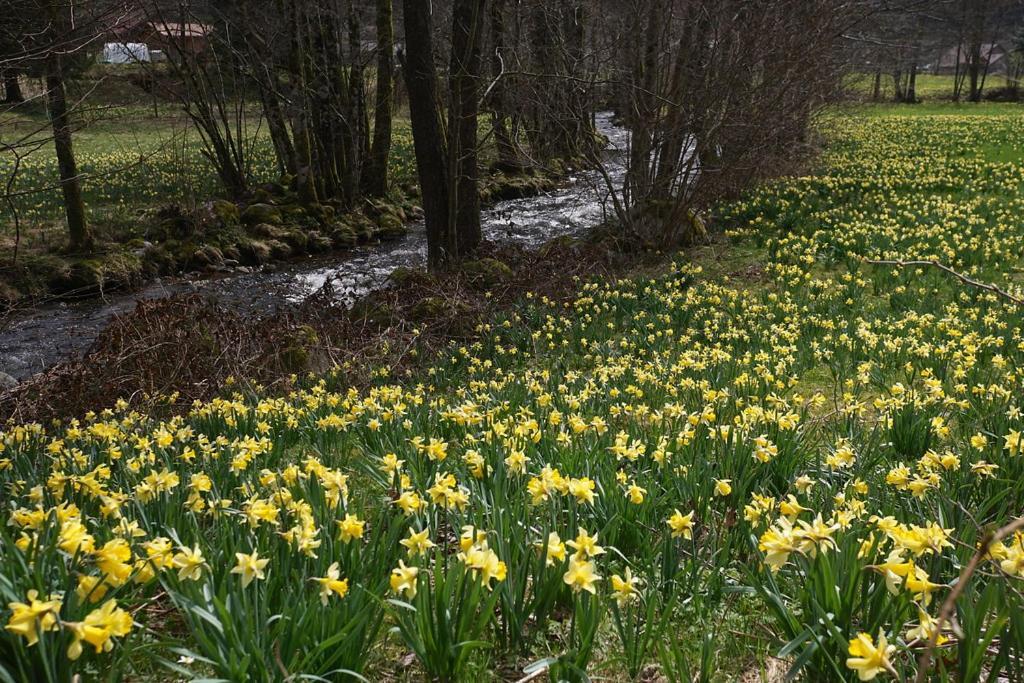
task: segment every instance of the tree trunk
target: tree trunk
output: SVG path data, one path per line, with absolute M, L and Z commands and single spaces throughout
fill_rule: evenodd
M 291 138 L 279 99 L 279 84 L 276 84 L 276 78 L 269 75 L 271 86 L 261 82 L 259 87 L 263 112 L 267 122 L 268 130 L 278 158 L 278 164 L 281 171 L 293 176 L 297 173 L 298 167 L 297 154 Z
M 361 18 L 355 3 L 351 3 L 349 8 L 348 27 L 348 51 L 351 64 L 348 74 L 347 110 L 343 118 L 347 124 L 348 130 L 340 158 L 344 163 L 343 174 L 345 199 L 349 206 L 355 206 L 360 198 L 362 182 L 362 171 L 370 152 L 368 110 L 366 93 L 365 70 L 362 60 L 360 39 L 361 29 Z
M 290 104 L 288 112 L 292 128 L 297 167 L 296 180 L 296 188 L 301 203 L 311 205 L 319 201 L 313 169 L 313 158 L 309 119 L 308 74 L 306 70 L 306 52 L 304 32 L 304 19 L 297 2 L 291 2 L 285 15 L 286 4 L 282 0 L 278 0 L 279 11 L 288 18 L 289 49 L 288 54 L 288 69 L 290 73 Z
M 479 106 L 479 79 L 481 71 L 481 41 L 483 33 L 485 0 L 455 0 L 453 11 L 452 48 L 450 69 L 449 150 L 449 163 L 454 181 L 451 186 L 454 190 L 449 199 L 453 206 L 450 216 L 456 240 L 455 250 L 460 258 L 478 247 L 481 237 L 477 142 Z
M 504 67 L 502 54 L 506 46 L 506 25 L 505 16 L 506 0 L 492 0 L 490 15 L 490 76 L 493 80 L 488 106 L 491 113 L 491 122 L 495 138 L 495 145 L 498 159 L 497 168 L 507 171 L 518 172 L 522 171 L 525 165 L 515 146 L 512 119 L 509 104 L 507 76 L 503 74 Z
M 19 77 L 16 71 L 7 71 L 3 76 L 5 95 L 4 104 L 14 104 L 24 102 L 24 96 L 21 89 Z
M 434 55 L 431 3 L 420 0 L 403 0 L 406 48 L 402 69 L 408 93 L 416 159 L 422 197 L 427 236 L 428 265 L 433 271 L 445 267 L 456 255 L 451 253 L 449 246 L 449 196 L 447 154 L 437 104 L 438 86 Z
M 72 138 L 60 55 L 54 51 L 48 59 L 46 81 L 54 142 L 69 233 L 69 251 L 74 252 L 91 252 L 94 247 L 94 240 L 87 221 L 75 157 L 73 151 Z
M 903 78 L 901 70 L 898 69 L 893 72 L 894 92 L 894 100 L 901 103 L 904 99 Z
M 365 190 L 369 196 L 378 197 L 386 196 L 388 192 L 388 166 L 392 134 L 392 122 L 394 102 L 394 47 L 393 4 L 392 0 L 377 0 L 376 6 L 377 52 L 376 99 L 375 103 L 373 139 L 365 180 Z
M 971 102 L 976 102 L 980 101 L 981 92 L 979 87 L 981 76 L 981 46 L 980 42 L 972 42 L 970 49 L 971 51 L 968 57 L 968 68 L 969 90 L 968 100 Z
M 917 63 L 915 61 L 911 63 L 907 82 L 907 86 L 904 95 L 904 100 L 906 103 L 913 104 L 917 102 L 916 91 Z
M 878 102 L 881 98 L 881 83 L 882 73 L 880 69 L 875 71 L 872 92 L 872 101 Z

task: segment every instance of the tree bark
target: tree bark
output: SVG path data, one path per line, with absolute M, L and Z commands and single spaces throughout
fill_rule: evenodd
M 319 202 L 313 168 L 313 157 L 309 118 L 310 104 L 305 54 L 304 17 L 296 1 L 286 5 L 283 0 L 278 0 L 279 11 L 287 18 L 289 40 L 288 61 L 288 69 L 290 73 L 290 103 L 288 111 L 293 133 L 293 138 L 297 164 L 296 187 L 300 201 L 307 206 Z
M 427 235 L 429 269 L 436 270 L 445 267 L 455 256 L 449 246 L 449 196 L 447 155 L 437 103 L 438 85 L 434 56 L 433 35 L 430 3 L 423 0 L 403 0 L 406 48 L 402 69 L 409 97 L 410 112 Z
M 913 104 L 917 102 L 916 89 L 916 81 L 918 65 L 916 61 L 911 63 L 907 82 L 907 86 L 904 95 L 904 101 L 909 104 Z
M 15 104 L 24 102 L 24 96 L 21 89 L 18 74 L 13 71 L 7 71 L 3 76 L 5 94 L 4 104 Z
M 518 172 L 523 170 L 524 163 L 519 154 L 514 141 L 514 130 L 509 104 L 508 86 L 506 82 L 507 77 L 503 73 L 504 67 L 502 54 L 506 46 L 506 21 L 505 16 L 506 0 L 493 0 L 491 4 L 490 19 L 490 77 L 494 79 L 488 103 L 498 159 L 497 168 L 508 171 Z
M 460 258 L 478 247 L 481 237 L 477 142 L 479 106 L 479 80 L 481 72 L 481 44 L 484 22 L 484 0 L 455 0 L 453 11 L 452 48 L 450 70 L 449 149 L 453 194 L 449 197 L 453 210 L 449 213 L 453 231 L 456 236 L 455 250 Z
M 392 0 L 377 0 L 376 7 L 377 51 L 376 99 L 375 103 L 373 139 L 365 180 L 365 190 L 369 196 L 378 197 L 386 196 L 388 192 L 388 170 L 392 133 L 392 122 L 394 103 L 394 47 L 393 4 Z
M 69 233 L 69 250 L 73 252 L 91 252 L 94 247 L 94 240 L 86 218 L 76 161 L 73 150 L 72 137 L 66 98 L 66 94 L 60 55 L 54 50 L 48 59 L 46 81 L 54 142 Z

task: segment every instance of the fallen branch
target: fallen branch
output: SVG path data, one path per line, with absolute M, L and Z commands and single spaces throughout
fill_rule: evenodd
M 901 267 L 914 266 L 928 266 L 936 268 L 953 276 L 965 284 L 991 292 L 1019 306 L 1024 306 L 1024 299 L 1015 296 L 993 284 L 983 282 L 970 278 L 937 261 L 931 260 L 880 260 L 863 258 L 863 262 L 874 265 L 885 265 Z
M 983 537 L 969 563 L 964 567 L 959 576 L 956 584 L 941 606 L 937 619 L 935 629 L 918 661 L 918 669 L 915 683 L 924 683 L 927 679 L 927 672 L 931 663 L 932 652 L 936 646 L 939 637 L 946 624 L 951 622 L 956 603 L 965 590 L 967 585 L 981 563 L 989 553 L 991 547 L 1005 538 L 1024 528 L 1024 515 L 993 532 L 989 531 Z

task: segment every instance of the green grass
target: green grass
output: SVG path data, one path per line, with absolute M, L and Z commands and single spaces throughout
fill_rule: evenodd
M 78 113 L 74 138 L 75 153 L 83 180 L 83 193 L 89 217 L 101 240 L 122 241 L 139 236 L 145 225 L 140 212 L 172 203 L 190 207 L 221 194 L 222 190 L 213 167 L 205 157 L 199 134 L 189 120 L 176 108 L 163 103 L 156 114 L 146 105 L 116 106 L 103 104 Z M 22 226 L 22 249 L 32 251 L 59 247 L 64 243 L 62 199 L 57 187 L 58 173 L 47 122 L 42 113 L 0 113 L 0 136 L 17 141 L 25 137 L 39 141 L 39 147 L 23 160 L 13 192 L 34 192 L 16 199 L 16 207 Z M 277 180 L 277 168 L 272 146 L 257 112 L 249 113 L 247 138 L 251 149 L 251 178 L 254 184 Z M 404 184 L 414 179 L 410 130 L 406 119 L 396 120 L 391 174 L 394 182 Z M 13 218 L 6 206 L 0 224 L 0 245 L 10 246 L 13 238 Z M 13 155 L 0 153 L 0 179 L 5 180 L 14 167 Z
M 924 102 L 914 105 L 883 103 L 872 103 L 849 106 L 844 108 L 852 114 L 877 118 L 902 117 L 923 117 L 930 118 L 942 116 L 980 117 L 993 116 L 1006 116 L 1024 112 L 1024 104 L 987 102 L 975 103 L 959 102 Z
M 950 74 L 937 74 L 919 73 L 916 78 L 915 89 L 918 98 L 925 101 L 946 100 L 952 100 L 954 88 L 954 76 Z M 871 96 L 873 92 L 874 74 L 859 74 L 849 78 L 848 85 L 853 92 L 861 97 L 867 98 Z M 882 100 L 891 100 L 894 96 L 894 85 L 892 75 L 883 72 L 881 82 L 880 95 Z M 1007 86 L 1006 77 L 999 75 L 989 75 L 986 79 L 984 86 L 986 91 Z

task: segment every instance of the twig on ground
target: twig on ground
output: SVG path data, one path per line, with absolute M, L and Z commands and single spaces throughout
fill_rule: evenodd
M 1013 295 L 993 284 L 979 281 L 966 276 L 935 260 L 896 260 L 870 259 L 864 258 L 863 262 L 874 265 L 885 265 L 901 267 L 934 267 L 953 276 L 965 284 L 991 292 L 1019 306 L 1024 306 L 1024 299 Z

